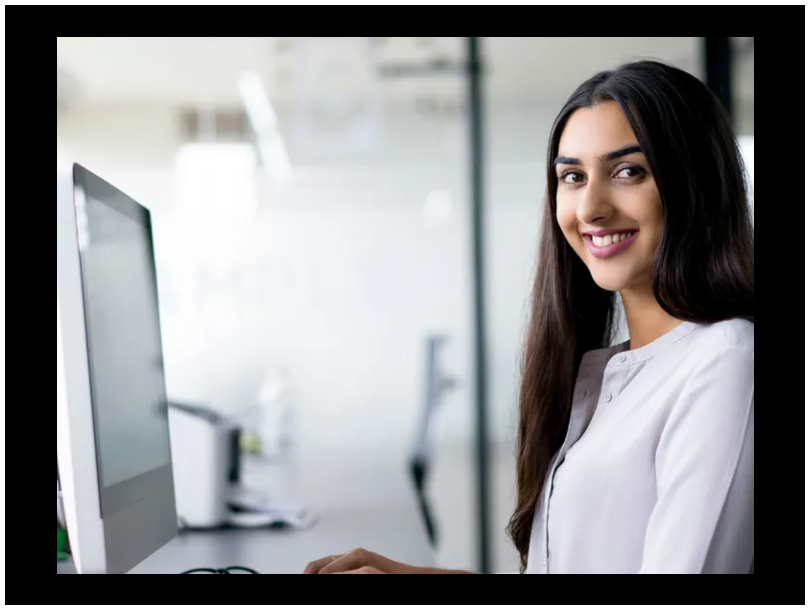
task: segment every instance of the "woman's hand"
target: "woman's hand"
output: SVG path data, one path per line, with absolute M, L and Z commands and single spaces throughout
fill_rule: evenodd
M 306 568 L 303 574 L 407 574 L 432 573 L 432 571 L 396 562 L 380 555 L 359 549 L 346 554 L 330 556 L 311 562 Z

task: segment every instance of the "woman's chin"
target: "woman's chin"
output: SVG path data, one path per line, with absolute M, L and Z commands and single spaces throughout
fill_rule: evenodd
M 612 272 L 607 272 L 604 270 L 595 270 L 591 269 L 591 274 L 594 281 L 598 286 L 604 290 L 612 292 L 620 292 L 631 284 L 631 278 L 628 273 Z

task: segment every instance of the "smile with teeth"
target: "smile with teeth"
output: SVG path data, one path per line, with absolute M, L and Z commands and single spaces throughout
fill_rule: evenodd
M 603 247 L 615 244 L 625 240 L 635 234 L 632 232 L 627 232 L 625 233 L 619 233 L 602 236 L 603 237 L 588 235 L 587 237 L 591 239 L 593 244 L 598 247 Z

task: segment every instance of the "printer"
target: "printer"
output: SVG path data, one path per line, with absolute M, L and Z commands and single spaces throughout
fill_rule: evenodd
M 241 440 L 242 428 L 237 422 L 208 407 L 173 401 L 169 401 L 169 421 L 176 501 L 180 529 L 205 530 L 229 528 L 257 528 L 275 526 L 310 527 L 314 522 L 314 516 L 305 508 L 273 507 L 262 494 L 253 493 L 241 486 L 242 464 Z

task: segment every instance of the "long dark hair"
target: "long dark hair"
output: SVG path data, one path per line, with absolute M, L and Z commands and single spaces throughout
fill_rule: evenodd
M 596 285 L 587 268 L 567 242 L 556 221 L 557 180 L 554 165 L 564 127 L 575 110 L 611 100 L 619 104 L 649 162 L 664 208 L 663 236 L 654 265 L 652 283 L 657 302 L 670 315 L 685 322 L 710 323 L 736 318 L 754 321 L 754 236 L 748 208 L 742 158 L 729 118 L 712 92 L 699 80 L 685 71 L 654 61 L 640 61 L 597 74 L 581 85 L 571 96 L 554 123 L 550 137 L 547 168 L 548 193 L 542 225 L 538 265 L 525 348 L 522 384 L 519 401 L 520 419 L 517 443 L 517 505 L 508 529 L 526 570 L 532 523 L 552 458 L 562 445 L 569 421 L 575 378 L 584 352 L 610 346 L 616 313 L 616 296 Z

